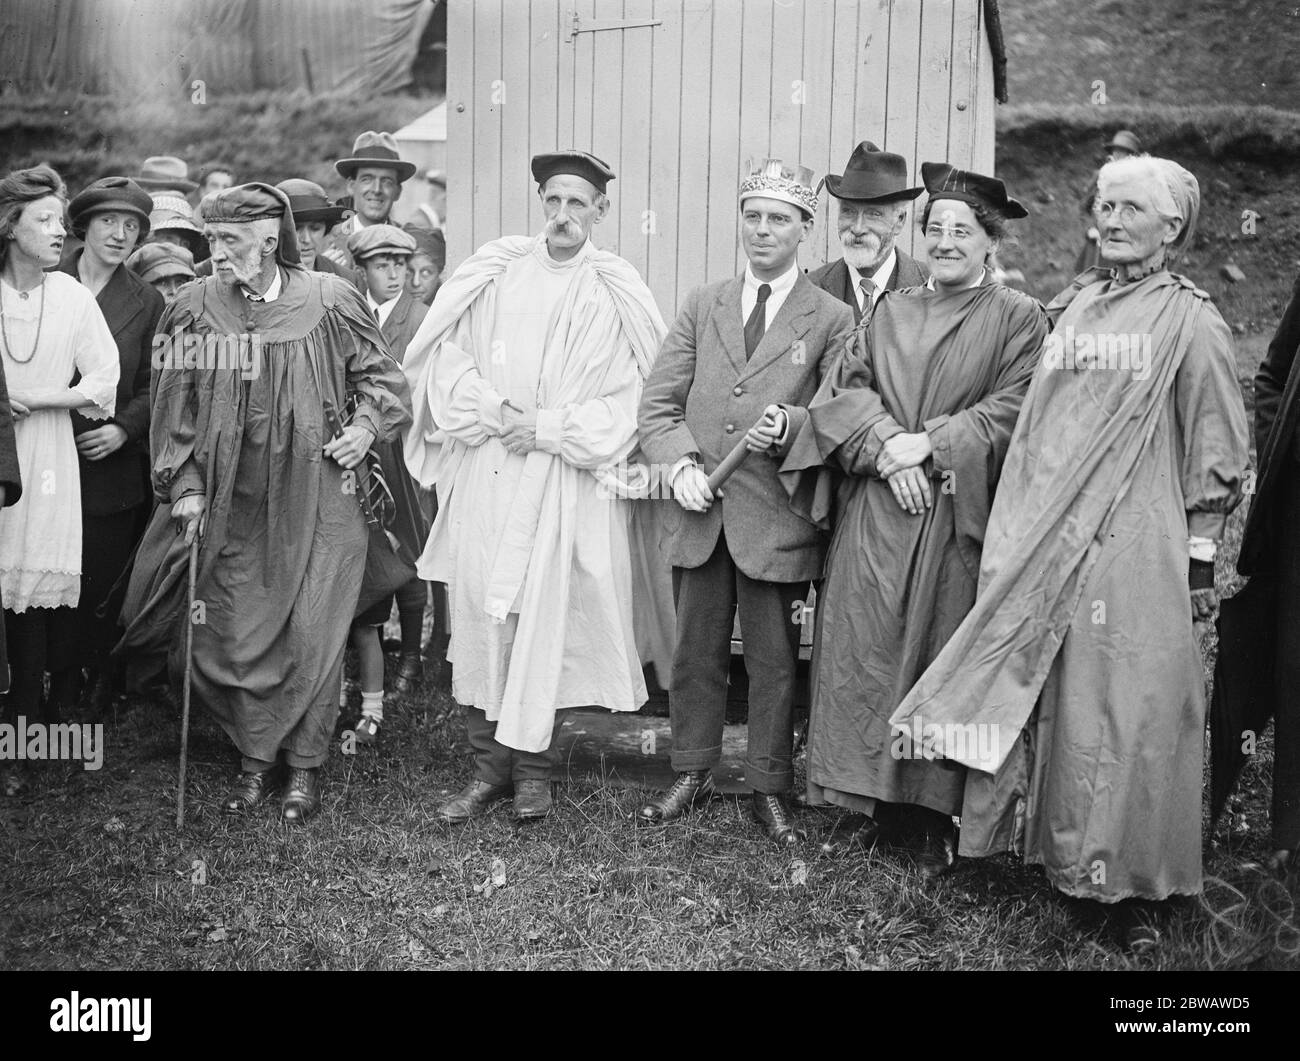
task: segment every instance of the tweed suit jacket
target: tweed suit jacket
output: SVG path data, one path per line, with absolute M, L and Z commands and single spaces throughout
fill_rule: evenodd
M 403 362 L 406 349 L 428 312 L 428 306 L 414 299 L 407 290 L 403 289 L 382 327 L 381 332 L 388 343 L 390 352 L 399 363 Z
M 772 403 L 782 406 L 789 418 L 784 450 L 808 418 L 806 406 L 853 330 L 853 319 L 848 307 L 800 275 L 750 359 L 746 359 L 741 304 L 744 276 L 697 287 L 687 298 L 662 347 L 642 394 L 638 418 L 640 446 L 646 458 L 665 472 L 687 455 L 695 455 L 706 474 L 717 466 Z M 692 513 L 671 505 L 666 520 L 668 561 L 676 567 L 695 568 L 709 560 L 724 529 L 727 545 L 736 565 L 750 578 L 774 582 L 795 582 L 819 577 L 826 544 L 825 534 L 790 510 L 788 495 L 777 477 L 780 454 L 751 453 L 722 489 L 723 498 L 714 502 L 707 513 Z

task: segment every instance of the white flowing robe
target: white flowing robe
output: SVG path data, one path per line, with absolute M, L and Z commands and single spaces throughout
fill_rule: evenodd
M 556 710 L 593 704 L 617 711 L 635 711 L 647 698 L 633 621 L 633 557 L 628 543 L 633 504 L 611 489 L 610 469 L 622 466 L 636 449 L 636 412 L 643 382 L 666 330 L 649 291 L 628 263 L 587 244 L 568 262 L 555 262 L 540 237 L 494 240 L 463 265 L 443 289 L 409 348 L 404 368 L 412 385 L 415 419 L 406 448 L 408 467 L 425 488 L 437 484 L 439 511 L 418 567 L 420 577 L 448 584 L 452 629 L 453 696 L 497 721 L 496 739 L 508 747 L 536 753 L 549 747 Z M 537 449 L 525 455 L 509 453 L 502 443 L 502 402 L 537 411 Z

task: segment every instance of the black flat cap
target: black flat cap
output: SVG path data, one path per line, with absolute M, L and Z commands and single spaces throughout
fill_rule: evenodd
M 298 265 L 300 260 L 294 215 L 287 194 L 282 190 L 262 182 L 250 182 L 207 195 L 199 204 L 199 214 L 205 224 L 218 223 L 237 224 L 262 219 L 277 219 L 279 223 L 279 237 L 276 255 L 281 264 Z
M 531 172 L 541 188 L 550 177 L 559 174 L 571 174 L 584 178 L 603 194 L 608 182 L 615 179 L 615 174 L 605 162 L 588 153 L 571 149 L 534 156 L 531 162 Z

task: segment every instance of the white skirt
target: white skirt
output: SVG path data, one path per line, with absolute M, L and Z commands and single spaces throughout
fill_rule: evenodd
M 14 505 L 0 510 L 0 591 L 5 609 L 20 613 L 29 608 L 76 606 L 79 600 L 81 577 L 82 526 L 79 466 L 70 417 L 67 409 L 41 409 L 15 424 L 15 439 L 23 489 L 21 499 Z

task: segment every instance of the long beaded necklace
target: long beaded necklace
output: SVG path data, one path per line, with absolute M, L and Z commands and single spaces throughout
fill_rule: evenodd
M 25 364 L 31 361 L 39 347 L 39 343 L 43 322 L 44 296 L 46 277 L 43 273 L 40 286 L 41 298 L 36 335 L 32 349 L 26 358 L 20 358 L 16 354 L 7 332 L 7 321 L 3 306 L 3 300 L 0 298 L 0 334 L 3 338 L 5 350 L 14 362 L 20 364 Z M 26 298 L 28 293 L 22 292 L 19 297 Z

